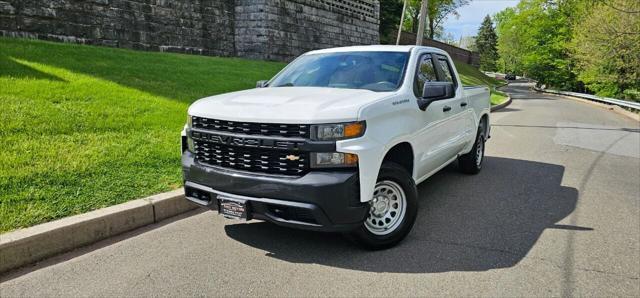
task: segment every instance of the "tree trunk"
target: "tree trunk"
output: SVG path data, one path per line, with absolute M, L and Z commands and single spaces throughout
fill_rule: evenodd
M 423 45 L 423 39 L 425 28 L 425 24 L 428 13 L 428 0 L 422 0 L 421 5 L 419 20 L 418 33 L 417 31 L 416 45 L 420 46 Z
M 434 38 L 434 22 L 433 18 L 429 18 L 429 38 L 433 40 Z
M 404 0 L 404 2 L 400 20 L 400 23 L 398 29 L 398 34 L 397 36 L 396 45 L 399 45 L 401 40 L 401 36 L 403 27 L 405 13 L 408 0 Z

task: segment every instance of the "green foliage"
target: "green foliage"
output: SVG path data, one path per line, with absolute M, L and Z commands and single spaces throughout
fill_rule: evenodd
M 515 31 L 516 29 L 515 24 L 516 9 L 510 7 L 497 13 L 494 17 L 498 39 L 497 49 L 499 54 L 498 65 L 497 64 L 499 70 L 506 73 L 517 73 L 521 75 L 524 73 L 521 58 L 524 52 L 524 47 L 521 45 L 519 36 Z
M 186 118 L 186 109 L 191 102 L 201 97 L 253 87 L 257 80 L 269 78 L 282 68 L 285 64 L 249 60 L 160 53 L 141 52 L 118 49 L 0 38 L 0 145 L 0 233 L 115 204 L 180 187 L 182 183 L 180 164 L 180 146 L 179 135 Z
M 549 86 L 566 90 L 594 92 L 601 96 L 634 99 L 640 87 L 640 1 L 636 0 L 522 0 L 516 7 L 503 10 L 494 17 L 497 24 L 499 61 L 498 66 L 502 71 L 523 74 Z
M 458 17 L 457 9 L 469 3 L 469 0 L 428 0 L 428 17 L 429 15 L 427 26 L 425 26 L 425 36 L 431 39 L 437 39 L 443 37 L 444 31 L 442 27 L 444 21 L 450 16 Z M 405 30 L 415 33 L 417 33 L 418 29 L 419 14 L 422 0 L 409 0 L 407 10 L 405 13 L 405 17 L 404 26 Z
M 625 90 L 624 90 L 622 96 L 624 99 L 636 101 L 640 102 L 640 89 L 627 89 Z
M 403 4 L 403 0 L 381 0 L 380 3 L 380 24 L 379 28 L 380 38 L 380 44 L 395 44 L 396 42 L 398 27 L 402 13 Z
M 476 41 L 477 36 L 463 36 L 460 42 L 459 47 L 465 48 L 470 51 L 474 52 L 478 52 Z M 497 44 L 497 36 L 496 38 L 496 46 Z M 496 50 L 496 57 L 497 55 L 497 48 Z
M 480 55 L 480 69 L 487 71 L 496 71 L 497 69 L 496 63 L 498 58 L 497 47 L 497 36 L 494 30 L 493 23 L 489 15 L 487 15 L 484 19 L 479 29 L 478 34 L 476 38 L 476 46 L 477 50 Z
M 498 38 L 498 51 L 501 58 L 499 65 L 502 71 L 518 73 L 536 79 L 539 83 L 562 88 L 573 88 L 575 76 L 572 70 L 572 65 L 567 48 L 567 45 L 571 38 L 570 15 L 572 11 L 570 1 L 528 0 L 523 0 L 514 8 L 506 9 L 496 15 Z
M 640 1 L 634 0 L 612 0 L 589 3 L 579 3 L 576 8 L 580 14 L 577 19 L 573 34 L 573 39 L 569 46 L 577 67 L 578 79 L 582 81 L 588 89 L 593 91 L 600 96 L 617 97 L 633 100 L 640 100 L 637 95 L 640 88 Z

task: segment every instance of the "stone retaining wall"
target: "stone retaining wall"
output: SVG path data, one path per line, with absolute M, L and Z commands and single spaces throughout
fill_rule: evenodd
M 373 14 L 343 10 L 340 6 L 331 6 L 332 3 L 341 3 L 345 1 L 289 0 L 236 0 L 236 35 L 236 51 L 239 56 L 255 58 L 265 58 L 273 60 L 285 60 L 310 50 L 330 47 L 379 43 L 378 24 L 378 7 L 377 3 L 372 4 Z
M 182 52 L 225 56 L 234 54 L 233 33 L 233 1 L 131 0 L 6 0 L 0 3 L 0 31 L 3 35 L 118 47 L 146 50 Z
M 0 0 L 0 36 L 20 37 L 157 51 L 165 51 L 224 56 L 236 56 L 263 59 L 287 61 L 308 50 L 339 46 L 378 43 L 379 4 L 376 0 L 147 0 Z

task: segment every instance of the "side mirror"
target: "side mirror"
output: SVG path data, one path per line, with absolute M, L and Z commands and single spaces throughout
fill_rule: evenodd
M 268 80 L 259 80 L 261 81 L 257 81 L 256 86 L 256 88 L 263 88 L 268 86 Z
M 433 82 L 429 81 L 424 83 L 423 90 L 422 98 L 418 100 L 419 108 L 424 111 L 428 106 L 432 102 L 445 99 L 452 98 L 455 96 L 454 91 L 454 86 L 452 82 Z

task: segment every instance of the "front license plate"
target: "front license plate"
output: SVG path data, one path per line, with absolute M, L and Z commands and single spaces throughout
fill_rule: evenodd
M 247 219 L 247 210 L 246 203 L 241 201 L 229 200 L 223 198 L 219 198 L 220 204 L 219 213 L 223 215 L 224 217 L 232 219 Z

